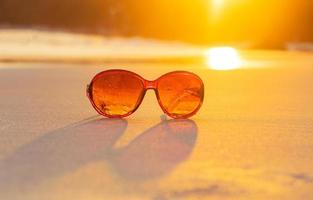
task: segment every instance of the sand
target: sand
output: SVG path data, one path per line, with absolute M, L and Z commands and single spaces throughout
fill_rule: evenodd
M 190 199 L 271 199 L 300 200 L 313 198 L 313 71 L 312 64 L 313 54 L 307 53 L 306 56 L 281 52 L 277 53 L 263 52 L 256 60 L 247 60 L 258 66 L 228 71 L 212 71 L 204 64 L 194 63 L 118 63 L 114 62 L 94 64 L 82 63 L 30 63 L 16 62 L 0 64 L 0 198 L 8 200 L 77 199 L 75 200 L 98 199 L 151 199 L 155 200 Z M 121 68 L 134 71 L 148 79 L 154 79 L 166 72 L 178 69 L 192 71 L 200 75 L 205 83 L 205 100 L 202 108 L 197 115 L 189 120 L 179 121 L 169 121 L 165 119 L 152 91 L 148 92 L 139 110 L 126 120 L 116 120 L 104 119 L 96 114 L 85 95 L 86 85 L 97 72 L 111 68 Z

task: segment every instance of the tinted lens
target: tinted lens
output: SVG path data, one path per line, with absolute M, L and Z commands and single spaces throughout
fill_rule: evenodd
M 103 113 L 109 116 L 121 116 L 126 115 L 134 111 L 140 102 L 141 100 L 144 89 L 143 83 L 139 77 L 134 74 L 130 72 L 124 71 L 107 71 L 100 74 L 95 77 L 92 83 L 91 88 L 91 97 L 97 109 Z
M 171 73 L 164 76 L 159 79 L 158 88 L 158 92 L 161 105 L 166 112 L 172 117 L 177 118 L 182 118 L 190 116 L 196 112 L 202 104 L 204 92 L 204 87 L 202 82 L 200 78 L 193 74 L 186 72 L 174 72 L 176 73 Z

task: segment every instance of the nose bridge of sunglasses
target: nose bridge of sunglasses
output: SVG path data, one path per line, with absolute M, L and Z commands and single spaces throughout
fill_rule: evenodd
M 145 80 L 145 88 L 148 89 L 156 89 L 157 85 L 157 81 L 153 81 Z

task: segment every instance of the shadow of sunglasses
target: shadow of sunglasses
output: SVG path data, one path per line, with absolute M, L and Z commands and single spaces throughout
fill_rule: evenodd
M 38 139 L 21 147 L 6 158 L 0 160 L 0 192 L 11 191 L 12 189 L 18 191 L 28 189 L 35 186 L 44 181 L 70 173 L 88 164 L 100 162 L 104 162 L 113 166 L 112 170 L 119 174 L 122 178 L 134 180 L 144 180 L 158 177 L 167 173 L 180 163 L 184 161 L 192 151 L 196 141 L 198 128 L 192 120 L 165 120 L 142 133 L 123 148 L 115 148 L 114 146 L 125 131 L 127 127 L 127 121 L 123 119 L 88 119 L 45 134 Z

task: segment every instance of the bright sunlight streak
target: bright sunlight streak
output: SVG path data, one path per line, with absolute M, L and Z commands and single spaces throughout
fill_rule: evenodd
M 218 10 L 220 10 L 224 3 L 224 0 L 212 0 L 212 5 L 213 9 Z
M 211 0 L 212 11 L 211 9 L 212 17 L 214 18 L 218 17 L 218 14 L 219 16 L 221 10 L 223 7 L 225 2 L 224 1 L 226 0 Z
M 242 61 L 239 54 L 237 50 L 231 47 L 214 47 L 216 48 L 211 48 L 207 50 L 206 54 L 207 64 L 209 68 L 216 70 L 231 70 L 240 68 L 242 64 Z

